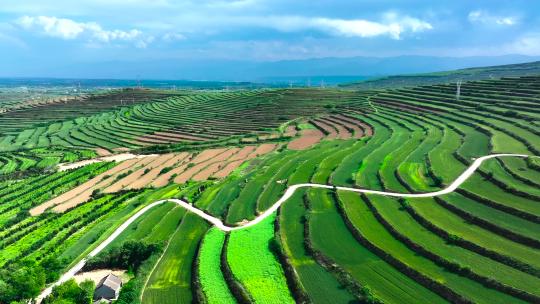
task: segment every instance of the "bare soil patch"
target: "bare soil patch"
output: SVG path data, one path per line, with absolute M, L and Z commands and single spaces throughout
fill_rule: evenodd
M 189 156 L 189 153 L 183 152 L 182 153 L 176 154 L 172 157 L 152 169 L 140 179 L 126 187 L 126 189 L 140 189 L 150 184 L 158 177 L 160 173 L 164 168 L 175 167 L 177 166 L 184 160 Z
M 130 151 L 130 149 L 125 147 L 120 147 L 118 148 L 114 148 L 113 151 L 120 152 L 126 152 Z
M 269 153 L 273 151 L 277 148 L 278 145 L 277 144 L 269 143 L 265 143 L 267 144 L 262 144 L 257 147 L 255 151 L 254 150 L 250 156 L 252 158 Z
M 278 144 L 263 144 L 259 146 L 246 146 L 242 148 L 222 148 L 205 150 L 195 156 L 187 152 L 158 155 L 144 155 L 122 154 L 106 156 L 92 161 L 121 161 L 120 164 L 61 195 L 46 202 L 30 210 L 31 215 L 36 216 L 51 208 L 55 212 L 63 212 L 90 199 L 94 190 L 99 189 L 106 193 L 110 193 L 125 189 L 139 189 L 149 185 L 159 187 L 167 185 L 173 176 L 176 183 L 183 183 L 191 178 L 198 180 L 205 180 L 212 176 L 219 177 L 225 177 L 245 161 L 270 152 L 276 148 Z M 129 173 L 128 175 L 118 180 L 118 175 Z M 162 174 L 164 168 L 173 168 Z
M 97 286 L 101 280 L 111 273 L 118 277 L 125 283 L 130 279 L 128 274 L 126 270 L 122 270 L 118 269 L 119 270 L 107 269 L 99 269 L 97 270 L 77 273 L 73 278 L 76 282 L 80 284 L 82 282 L 86 280 L 90 280 L 94 282 Z
M 268 134 L 260 135 L 257 137 L 261 140 L 276 139 L 280 137 L 280 135 L 276 133 L 271 133 L 273 134 Z
M 229 159 L 229 161 L 242 160 L 248 157 L 252 152 L 256 150 L 257 147 L 255 146 L 245 146 L 239 151 Z
M 338 120 L 347 128 L 351 130 L 353 130 L 353 138 L 358 139 L 362 138 L 364 135 L 364 129 L 360 127 L 357 123 L 354 123 L 344 117 L 345 116 L 338 115 L 332 117 L 333 119 Z
M 347 121 L 353 124 L 355 124 L 362 128 L 365 136 L 372 136 L 373 134 L 373 130 L 371 126 L 353 117 L 346 115 L 341 115 L 339 116 L 343 119 L 341 120 Z
M 201 162 L 189 168 L 176 177 L 174 180 L 175 183 L 183 183 L 192 178 L 195 180 L 205 180 L 215 172 L 219 170 L 219 164 L 225 161 L 240 150 L 237 148 L 232 148 L 227 150 L 222 153 L 210 158 L 203 162 Z
M 263 144 L 255 148 L 255 146 L 249 146 L 245 147 L 238 153 L 234 157 L 230 158 L 228 163 L 223 166 L 220 170 L 213 174 L 213 177 L 218 178 L 224 178 L 226 177 L 243 163 L 247 161 L 262 155 L 269 153 L 274 150 L 277 146 L 277 144 Z M 250 150 L 252 151 L 247 154 L 246 156 L 246 152 Z M 247 149 L 251 147 L 253 149 Z
M 84 202 L 89 200 L 94 190 L 98 189 L 102 190 L 106 188 L 116 181 L 117 176 L 120 174 L 125 173 L 144 164 L 140 164 L 149 161 L 148 159 L 141 159 L 143 160 L 136 159 L 125 161 L 123 164 L 128 163 L 128 167 L 120 171 L 113 175 L 109 175 L 105 176 L 102 180 L 95 185 L 89 188 L 85 189 L 74 197 L 62 203 L 55 206 L 51 211 L 58 212 L 63 212 Z
M 313 120 L 309 122 L 313 124 L 317 127 L 327 132 L 326 138 L 331 140 L 334 139 L 338 138 L 338 133 L 336 129 L 333 126 L 319 120 Z
M 315 144 L 319 142 L 324 138 L 324 134 L 320 130 L 316 129 L 306 129 L 301 131 L 301 135 L 299 138 L 295 139 L 288 144 L 288 148 L 292 150 L 303 150 L 307 149 Z
M 211 176 L 217 172 L 222 169 L 223 166 L 225 166 L 225 162 L 219 162 L 211 164 L 196 174 L 190 179 L 192 179 L 196 181 L 202 181 L 206 180 Z
M 224 178 L 226 177 L 237 168 L 245 161 L 248 159 L 241 159 L 243 160 L 238 160 L 227 163 L 224 167 L 220 170 L 213 174 L 213 177 L 218 178 Z
M 98 156 L 104 157 L 102 156 L 107 156 L 111 155 L 111 152 L 103 148 L 96 148 L 95 150 Z
M 335 119 L 332 117 L 326 117 L 322 120 L 329 125 L 333 126 L 336 130 L 337 128 L 338 134 L 337 139 L 344 139 L 344 140 L 352 138 L 352 134 L 340 121 Z
M 188 166 L 195 166 L 200 163 L 204 162 L 213 157 L 223 152 L 227 149 L 223 148 L 213 149 L 205 150 L 195 156 L 191 155 L 183 160 L 177 167 L 170 171 L 157 177 L 152 183 L 152 186 L 161 187 L 167 185 L 173 176 L 177 176 L 181 174 L 186 170 Z
M 132 159 L 126 161 L 95 177 L 75 188 L 58 196 L 57 197 L 31 209 L 29 213 L 33 216 L 39 215 L 49 208 L 58 205 L 69 202 L 71 200 L 76 199 L 81 203 L 90 198 L 92 191 L 105 181 L 110 180 L 111 177 L 129 169 L 133 165 L 140 161 L 139 159 Z
M 160 164 L 163 160 L 163 156 L 153 156 L 144 159 L 140 162 L 136 164 L 132 170 L 134 171 L 127 176 L 118 180 L 117 180 L 113 184 L 103 190 L 104 193 L 113 193 L 119 191 L 123 189 L 127 186 L 134 182 L 142 176 L 143 176 L 144 172 L 147 168 L 149 169 Z
M 292 125 L 288 125 L 284 133 L 284 136 L 293 137 L 297 135 L 297 133 L 296 126 Z

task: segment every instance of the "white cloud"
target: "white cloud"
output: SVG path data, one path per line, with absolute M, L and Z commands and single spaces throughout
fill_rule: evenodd
M 96 42 L 107 43 L 115 41 L 135 41 L 137 45 L 142 42 L 145 46 L 153 40 L 148 37 L 142 37 L 143 33 L 135 28 L 127 31 L 119 30 L 107 30 L 97 23 L 93 22 L 79 22 L 69 19 L 45 16 L 39 16 L 35 17 L 29 16 L 23 16 L 15 22 L 24 29 L 31 31 L 37 31 L 51 37 L 59 38 L 69 40 L 85 37 L 92 42 Z
M 477 10 L 469 12 L 468 19 L 471 23 L 479 23 L 489 25 L 509 26 L 516 25 L 519 21 L 516 16 L 501 16 L 493 15 L 485 11 L 481 10 Z
M 17 20 L 18 24 L 25 29 L 30 30 L 38 27 L 47 35 L 54 37 L 65 39 L 73 39 L 78 37 L 84 30 L 84 24 L 78 23 L 72 20 L 68 19 L 63 19 L 54 17 L 40 16 L 36 17 L 24 16 Z
M 148 47 L 155 39 L 155 37 L 153 36 L 149 36 L 142 39 L 139 39 L 135 44 L 135 45 L 137 48 L 141 48 L 143 49 Z
M 332 32 L 338 35 L 352 37 L 364 37 L 389 36 L 394 39 L 400 39 L 402 33 L 407 32 L 415 33 L 433 29 L 432 25 L 430 23 L 414 18 L 406 16 L 402 17 L 392 14 L 387 14 L 384 21 L 380 22 L 375 22 L 361 19 L 353 20 L 318 18 L 312 20 L 314 26 L 327 31 Z
M 162 36 L 162 40 L 166 41 L 167 42 L 172 42 L 180 40 L 183 40 L 187 38 L 182 34 L 178 33 L 167 33 Z
M 310 18 L 295 16 L 276 16 L 251 20 L 255 24 L 261 26 L 274 28 L 278 30 L 285 31 L 317 30 L 337 36 L 366 38 L 380 36 L 388 36 L 393 39 L 400 39 L 403 33 L 417 33 L 433 29 L 433 26 L 428 22 L 415 18 L 407 16 L 402 16 L 392 13 L 388 13 L 383 16 L 382 21 L 373 21 L 362 19 L 336 19 L 320 17 Z

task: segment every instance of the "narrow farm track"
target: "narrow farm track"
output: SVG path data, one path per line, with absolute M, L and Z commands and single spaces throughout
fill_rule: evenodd
M 94 257 L 102 251 L 110 244 L 135 221 L 151 209 L 166 202 L 173 202 L 191 212 L 204 219 L 222 231 L 227 232 L 244 229 L 258 224 L 270 216 L 300 188 L 318 188 L 348 191 L 359 193 L 374 194 L 392 197 L 413 198 L 419 198 L 434 197 L 450 193 L 454 191 L 470 177 L 471 177 L 484 161 L 494 158 L 511 157 L 527 158 L 530 157 L 540 157 L 521 154 L 510 154 L 509 153 L 488 155 L 475 159 L 473 163 L 447 187 L 438 191 L 422 193 L 402 193 L 381 191 L 337 186 L 308 183 L 298 184 L 288 187 L 284 194 L 269 208 L 251 221 L 242 223 L 235 226 L 227 226 L 220 219 L 210 215 L 188 203 L 182 200 L 176 199 L 167 199 L 154 202 L 144 207 L 118 227 L 110 236 L 89 253 L 87 257 L 83 259 L 62 275 L 59 280 L 44 290 L 37 298 L 37 303 L 39 303 L 52 292 L 52 288 L 63 283 L 70 279 L 84 267 L 88 258 Z

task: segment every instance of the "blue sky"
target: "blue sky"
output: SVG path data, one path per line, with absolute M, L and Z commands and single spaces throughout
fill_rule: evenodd
M 49 68 L 55 65 L 123 61 L 141 62 L 158 59 L 237 60 L 265 61 L 327 57 L 422 55 L 439 56 L 493 56 L 509 54 L 540 55 L 540 1 L 502 1 L 490 0 L 462 1 L 340 0 L 236 0 L 230 1 L 218 0 L 179 1 L 165 0 L 3 0 L 0 9 L 0 68 L 9 71 L 29 71 L 42 64 Z

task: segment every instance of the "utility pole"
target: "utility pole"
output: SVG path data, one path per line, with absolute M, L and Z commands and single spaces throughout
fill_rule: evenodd
M 461 86 L 462 82 L 461 80 L 458 80 L 456 84 L 457 85 L 456 96 L 456 101 L 460 101 L 461 90 Z

